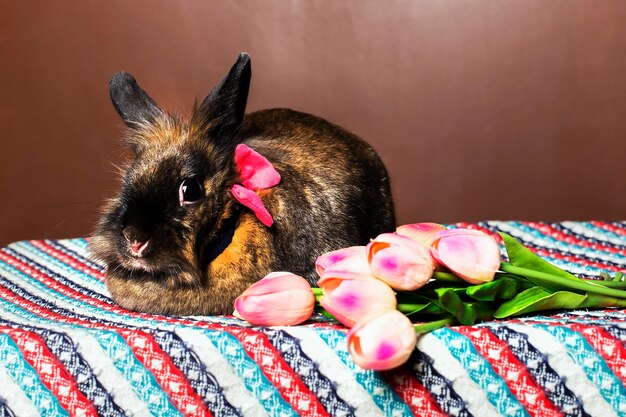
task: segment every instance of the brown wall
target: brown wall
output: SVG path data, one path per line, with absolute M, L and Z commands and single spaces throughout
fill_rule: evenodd
M 249 51 L 253 60 L 253 80 L 248 110 L 272 107 L 289 107 L 320 115 L 357 133 L 375 146 L 391 170 L 399 222 L 498 219 L 626 219 L 626 1 L 553 0 L 323 1 L 283 0 L 231 1 L 0 1 L 0 197 L 0 245 L 18 239 L 88 235 L 102 200 L 117 188 L 112 162 L 119 163 L 125 154 L 118 139 L 122 125 L 109 102 L 107 84 L 111 74 L 123 69 L 134 74 L 144 88 L 166 109 L 188 111 L 195 96 L 202 98 L 233 62 L 238 52 Z

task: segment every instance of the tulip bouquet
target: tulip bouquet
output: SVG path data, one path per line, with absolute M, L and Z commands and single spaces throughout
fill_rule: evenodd
M 449 325 L 471 325 L 479 321 L 501 319 L 542 310 L 626 306 L 626 284 L 621 273 L 612 278 L 605 274 L 602 281 L 580 279 L 540 258 L 512 237 L 501 233 L 509 262 L 503 262 L 498 242 L 489 235 L 473 229 L 448 229 L 435 223 L 420 223 L 400 226 L 395 233 L 380 234 L 366 246 L 351 247 L 323 254 L 316 261 L 319 288 L 311 288 L 305 279 L 287 272 L 274 272 L 250 287 L 235 301 L 235 315 L 255 325 L 294 325 L 306 321 L 316 309 L 340 322 L 350 329 L 347 336 L 348 349 L 355 363 L 365 369 L 382 370 L 394 368 L 406 362 L 416 344 L 417 335 Z

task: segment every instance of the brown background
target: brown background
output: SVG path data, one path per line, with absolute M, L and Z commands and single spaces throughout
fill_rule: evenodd
M 118 163 L 127 155 L 118 139 L 122 126 L 110 103 L 106 86 L 111 75 L 122 69 L 132 73 L 163 108 L 188 112 L 194 97 L 202 98 L 234 62 L 238 51 L 250 52 L 253 62 L 253 79 L 248 111 L 271 107 L 288 107 L 320 115 L 364 137 L 380 152 L 391 174 L 400 222 L 496 219 L 626 219 L 626 2 L 570 0 L 318 1 L 279 0 L 237 1 L 0 1 L 0 197 L 0 245 L 19 239 L 81 236 L 90 233 L 102 200 L 117 188 L 112 162 Z

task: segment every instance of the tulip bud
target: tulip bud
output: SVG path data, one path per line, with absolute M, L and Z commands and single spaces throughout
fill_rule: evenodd
M 306 321 L 312 314 L 315 303 L 315 297 L 308 282 L 300 276 L 286 272 L 273 272 L 251 286 L 236 299 L 234 315 L 256 325 L 270 326 L 277 325 L 294 325 Z
M 490 236 L 480 231 L 469 229 L 452 229 L 439 232 L 436 239 L 431 248 L 431 253 L 436 260 L 464 280 L 472 284 L 479 284 L 492 281 L 500 265 L 501 256 L 498 243 Z
M 372 274 L 377 278 L 385 282 L 393 288 L 400 290 L 414 290 L 424 285 L 432 276 L 434 268 L 434 261 L 426 248 L 407 237 L 392 233 L 386 233 L 380 235 L 370 242 L 367 247 L 368 258 Z
M 390 310 L 395 310 L 397 304 L 394 292 L 387 284 L 368 275 L 357 275 L 351 272 L 333 271 L 326 271 L 322 278 L 317 283 L 323 291 L 323 296 L 320 301 L 321 306 L 325 309 L 334 317 L 347 327 L 351 327 L 356 321 L 379 315 Z
M 367 259 L 367 254 L 365 246 L 353 246 L 326 253 L 318 257 L 315 265 L 316 271 L 320 277 L 324 274 L 326 270 L 349 272 L 359 275 L 369 275 L 370 271 Z
M 411 321 L 396 309 L 369 320 L 361 320 L 351 329 L 347 336 L 348 349 L 355 363 L 364 369 L 379 370 L 388 370 L 399 366 L 407 361 L 416 345 L 417 336 Z
M 437 233 L 446 229 L 446 227 L 440 224 L 434 223 L 416 223 L 399 226 L 396 230 L 397 234 L 408 237 L 423 246 L 430 247 L 437 237 Z

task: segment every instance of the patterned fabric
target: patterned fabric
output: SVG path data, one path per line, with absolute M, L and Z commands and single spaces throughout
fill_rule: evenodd
M 86 239 L 17 242 L 0 250 L 0 416 L 265 416 L 423 416 L 626 416 L 626 309 L 571 311 L 441 329 L 421 337 L 409 362 L 397 370 L 379 373 L 358 368 L 349 357 L 343 327 L 320 319 L 302 326 L 274 328 L 251 327 L 232 317 L 170 317 L 124 311 L 111 300 L 104 284 L 103 266 L 89 258 Z M 499 230 L 509 233 L 549 261 L 581 277 L 595 278 L 602 272 L 614 273 L 626 270 L 626 222 L 565 222 L 559 223 L 487 222 L 455 225 L 494 233 Z

